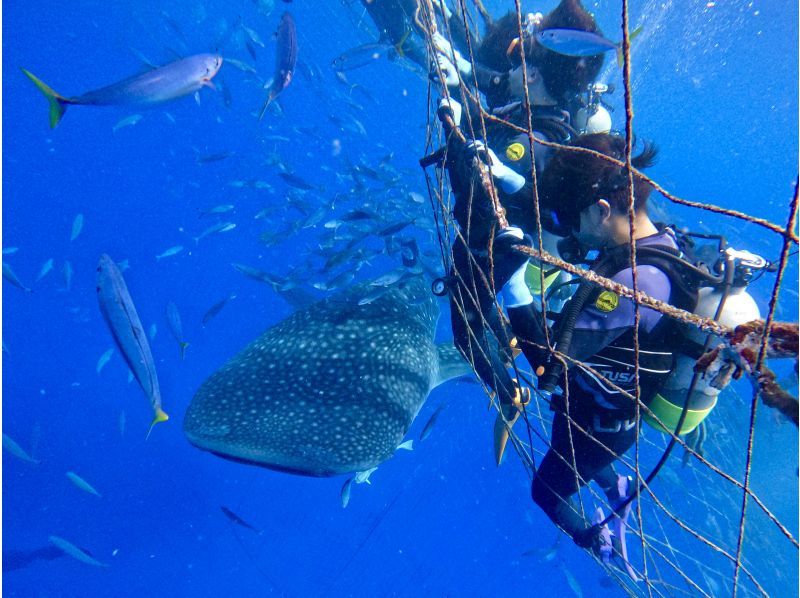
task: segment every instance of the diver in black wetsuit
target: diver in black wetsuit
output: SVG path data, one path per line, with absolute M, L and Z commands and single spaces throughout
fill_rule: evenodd
M 633 353 L 634 302 L 584 281 L 564 308 L 554 334 L 560 351 L 591 366 L 600 376 L 572 364 L 565 375 L 556 365 L 549 365 L 549 373 L 539 377 L 539 390 L 552 391 L 554 386 L 568 387 L 568 401 L 554 394 L 551 405 L 555 412 L 551 447 L 538 468 L 532 487 L 532 498 L 556 524 L 563 528 L 582 547 L 610 550 L 608 530 L 585 520 L 570 500 L 580 487 L 595 479 L 614 505 L 628 494 L 628 480 L 614 472 L 611 464 L 631 447 L 638 434 L 635 403 L 607 383 L 610 381 L 633 395 L 635 389 Z M 629 288 L 633 287 L 630 263 L 627 176 L 622 168 L 595 156 L 557 149 L 539 181 L 539 196 L 544 214 L 543 225 L 557 235 L 571 238 L 582 250 L 599 250 L 591 269 Z M 635 217 L 634 238 L 637 249 L 637 289 L 654 298 L 689 311 L 694 310 L 698 294 L 685 284 L 673 261 L 653 258 L 651 248 L 677 256 L 680 252 L 673 232 L 667 228 L 658 229 L 648 217 L 646 207 L 651 188 L 643 179 L 635 178 Z M 641 307 L 639 331 L 640 359 L 640 399 L 648 405 L 673 370 L 676 332 L 674 321 L 649 308 Z M 535 367 L 541 363 L 541 354 L 532 343 L 543 344 L 542 317 L 519 271 L 513 275 L 503 291 L 512 327 L 529 362 Z M 624 160 L 625 140 L 617 135 L 598 134 L 579 137 L 571 144 Z M 645 146 L 644 151 L 632 161 L 637 170 L 651 165 L 655 155 L 653 146 Z M 509 408 L 504 416 L 513 423 L 518 414 Z M 571 343 L 563 333 L 570 327 Z
M 450 273 L 451 322 L 456 346 L 473 365 L 482 381 L 497 392 L 502 405 L 523 404 L 530 398 L 509 375 L 506 366 L 510 362 L 509 335 L 496 308 L 495 291 L 503 287 L 512 273 L 528 261 L 522 254 L 489 264 L 488 244 L 492 241 L 493 251 L 500 252 L 536 231 L 529 138 L 516 132 L 504 123 L 488 122 L 486 140 L 472 140 L 464 144 L 448 143 L 447 167 L 456 201 L 454 214 L 466 243 L 457 239 L 453 245 L 453 262 Z M 514 43 L 518 33 L 515 13 L 505 16 L 490 29 L 477 52 L 479 63 L 475 65 L 479 89 L 487 93 L 494 114 L 515 125 L 528 128 L 521 68 L 520 52 L 525 51 L 534 134 L 540 138 L 565 144 L 576 133 L 570 125 L 569 107 L 598 73 L 604 56 L 572 57 L 559 55 L 537 44 L 535 37 L 536 28 L 568 27 L 597 32 L 595 21 L 577 0 L 562 0 L 558 7 L 546 16 L 529 15 L 525 21 L 530 25 L 521 41 Z M 475 155 L 480 155 L 496 181 L 497 193 L 511 227 L 492 237 L 492 216 L 483 190 L 474 184 L 474 174 L 466 166 Z M 472 81 L 468 63 L 440 36 L 433 41 L 439 52 L 439 66 L 449 84 L 458 85 L 460 75 L 465 82 Z M 536 170 L 541 172 L 549 152 L 544 146 L 535 145 Z M 452 99 L 443 104 L 452 110 L 456 126 L 460 123 L 462 109 L 459 103 Z M 497 451 L 501 453 L 506 441 L 501 425 L 496 430 Z M 545 245 L 554 254 L 556 245 Z

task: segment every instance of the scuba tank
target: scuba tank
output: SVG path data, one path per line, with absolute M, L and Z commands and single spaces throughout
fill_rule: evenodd
M 672 432 L 675 428 L 685 405 L 687 412 L 679 434 L 684 435 L 694 430 L 710 412 L 716 404 L 718 396 L 727 384 L 720 384 L 718 374 L 725 365 L 719 364 L 695 380 L 694 366 L 704 347 L 712 348 L 722 341 L 718 336 L 704 332 L 693 326 L 684 326 L 685 342 L 678 344 L 673 372 L 649 406 Z M 770 270 L 770 264 L 761 257 L 746 251 L 739 251 L 728 247 L 723 250 L 720 262 L 723 268 L 731 268 L 733 276 L 729 285 L 701 286 L 698 290 L 698 302 L 693 314 L 714 319 L 725 327 L 732 328 L 761 317 L 758 305 L 746 289 L 755 270 Z M 666 431 L 649 413 L 643 411 L 643 419 L 653 427 L 661 431 Z
M 682 232 L 675 237 L 681 250 L 679 255 L 654 247 L 642 247 L 637 250 L 641 263 L 647 263 L 648 258 L 669 267 L 669 276 L 674 288 L 680 283 L 689 291 L 697 294 L 697 303 L 689 310 L 698 315 L 715 319 L 725 326 L 732 327 L 759 318 L 760 314 L 758 307 L 746 289 L 755 271 L 771 271 L 772 265 L 761 257 L 751 253 L 730 248 L 723 237 Z M 671 373 L 661 390 L 648 402 L 648 407 L 672 433 L 680 424 L 680 435 L 690 432 L 713 410 L 720 390 L 713 385 L 717 382 L 712 372 L 704 377 L 694 376 L 694 364 L 706 348 L 721 341 L 691 325 L 674 321 L 674 331 L 670 337 L 670 345 L 676 360 Z M 568 352 L 577 317 L 598 286 L 582 280 L 572 298 L 561 313 L 556 344 L 561 352 Z M 563 371 L 559 361 L 550 359 L 537 383 L 540 391 L 546 398 L 560 391 L 556 388 L 562 382 Z M 712 259 L 714 263 L 710 267 L 696 259 L 699 252 L 695 250 L 691 237 L 716 240 L 718 247 L 710 248 L 707 244 L 703 249 L 713 249 Z M 595 268 L 595 273 L 608 277 L 618 270 L 618 264 L 607 262 Z M 644 409 L 641 416 L 647 423 L 661 431 L 668 431 Z M 566 259 L 569 253 L 566 243 L 560 243 L 559 248 Z M 571 255 L 569 261 L 584 262 L 583 256 Z
M 581 98 L 581 103 L 582 107 L 578 110 L 575 116 L 575 127 L 583 134 L 610 133 L 612 126 L 612 121 L 610 111 L 610 106 L 602 100 L 602 95 L 606 93 L 613 93 L 613 86 L 607 85 L 600 83 L 590 84 L 586 92 L 586 98 Z

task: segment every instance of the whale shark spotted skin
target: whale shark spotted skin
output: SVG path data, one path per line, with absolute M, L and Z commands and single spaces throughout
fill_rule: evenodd
M 268 330 L 206 380 L 194 396 L 184 419 L 184 433 L 191 444 L 225 458 L 303 475 L 326 476 L 366 470 L 389 458 L 397 448 L 433 387 L 449 379 L 468 373 L 471 369 L 450 343 L 438 345 L 433 341 L 440 308 L 421 276 L 394 287 L 373 302 L 359 305 L 359 300 L 375 289 L 369 284 L 361 284 L 300 310 Z

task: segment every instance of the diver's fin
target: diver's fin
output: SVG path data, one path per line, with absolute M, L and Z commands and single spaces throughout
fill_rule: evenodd
M 402 37 L 393 47 L 397 53 L 399 57 L 404 58 L 405 54 L 403 47 L 405 43 L 409 37 L 411 33 L 412 29 L 409 27 Z
M 432 385 L 434 387 L 452 379 L 472 373 L 472 369 L 464 358 L 451 342 L 440 343 L 436 346 L 438 358 L 438 374 Z
M 494 449 L 496 464 L 499 466 L 502 462 L 505 449 L 513 426 L 519 417 L 520 411 L 530 402 L 531 396 L 530 389 L 526 387 L 521 387 L 515 378 L 516 393 L 510 405 L 505 405 L 501 404 L 494 426 Z
M 155 415 L 148 430 L 146 438 L 147 439 L 152 431 L 153 427 L 158 423 L 164 422 L 168 420 L 169 416 L 160 408 L 156 408 Z
M 66 107 L 69 102 L 68 99 L 59 94 L 26 69 L 22 68 L 22 72 L 28 77 L 45 96 L 48 100 L 50 107 L 50 127 L 55 128 L 58 124 L 66 111 Z
M 505 418 L 502 413 L 498 413 L 494 425 L 494 453 L 497 467 L 501 465 L 507 443 L 510 436 L 511 429 L 519 417 L 519 410 L 514 409 L 513 415 L 509 418 L 507 413 Z

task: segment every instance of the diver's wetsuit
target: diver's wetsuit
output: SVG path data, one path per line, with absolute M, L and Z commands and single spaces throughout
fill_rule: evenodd
M 512 275 L 527 259 L 527 255 L 511 251 L 509 246 L 520 244 L 518 239 L 495 240 L 492 250 L 495 258 L 490 269 L 487 252 L 488 238 L 479 234 L 470 238 L 471 252 L 459 238 L 452 244 L 453 266 L 448 276 L 452 282 L 450 296 L 451 322 L 455 345 L 472 364 L 481 380 L 498 393 L 501 404 L 509 404 L 517 389 L 507 370 L 511 359 L 508 347 L 510 336 L 504 326 L 496 306 L 495 291 L 500 291 Z M 526 185 L 515 194 L 506 194 L 496 185 L 501 204 L 505 207 L 508 222 L 532 236 L 536 225 L 530 167 L 530 145 L 527 135 L 509 134 L 510 128 L 498 122 L 487 127 L 488 144 L 505 164 L 526 178 Z M 481 204 L 476 195 L 469 201 L 470 191 L 465 181 L 470 177 L 459 168 L 467 159 L 462 150 L 448 156 L 448 168 L 456 202 L 454 212 L 462 233 L 467 237 L 468 220 L 474 227 L 493 218 L 490 213 L 480 211 Z M 558 110 L 565 126 L 559 132 L 552 124 L 553 109 L 536 107 L 534 114 L 541 114 L 544 121 L 534 120 L 534 129 L 542 121 L 546 132 L 535 130 L 535 136 L 563 143 L 569 139 L 570 131 L 568 117 Z M 536 145 L 534 150 L 538 173 L 544 166 L 546 156 L 542 146 Z M 512 123 L 528 116 L 518 106 L 510 115 Z M 533 246 L 532 240 L 528 239 L 525 244 Z
M 583 485 L 594 479 L 611 499 L 615 499 L 617 476 L 611 465 L 635 443 L 638 430 L 635 420 L 635 403 L 588 371 L 572 366 L 568 373 L 569 420 L 564 396 L 553 400 L 554 416 L 551 447 L 540 464 L 532 485 L 532 498 L 551 519 L 573 537 L 590 526 L 576 508 L 571 498 Z M 586 363 L 623 389 L 634 395 L 633 335 L 634 305 L 632 301 L 598 289 L 590 297 L 578 317 L 568 355 Z M 639 332 L 641 400 L 646 403 L 656 394 L 675 365 L 668 340 L 674 325 L 655 310 L 641 307 Z M 637 263 L 637 289 L 656 299 L 676 305 L 677 287 L 665 271 L 640 259 Z M 513 330 L 526 348 L 525 338 L 541 343 L 539 325 L 542 317 L 532 305 L 508 309 Z M 678 251 L 672 231 L 666 230 L 639 240 L 636 247 L 658 247 Z M 625 267 L 609 277 L 629 288 L 633 287 L 630 267 Z M 601 255 L 596 264 L 605 258 Z

